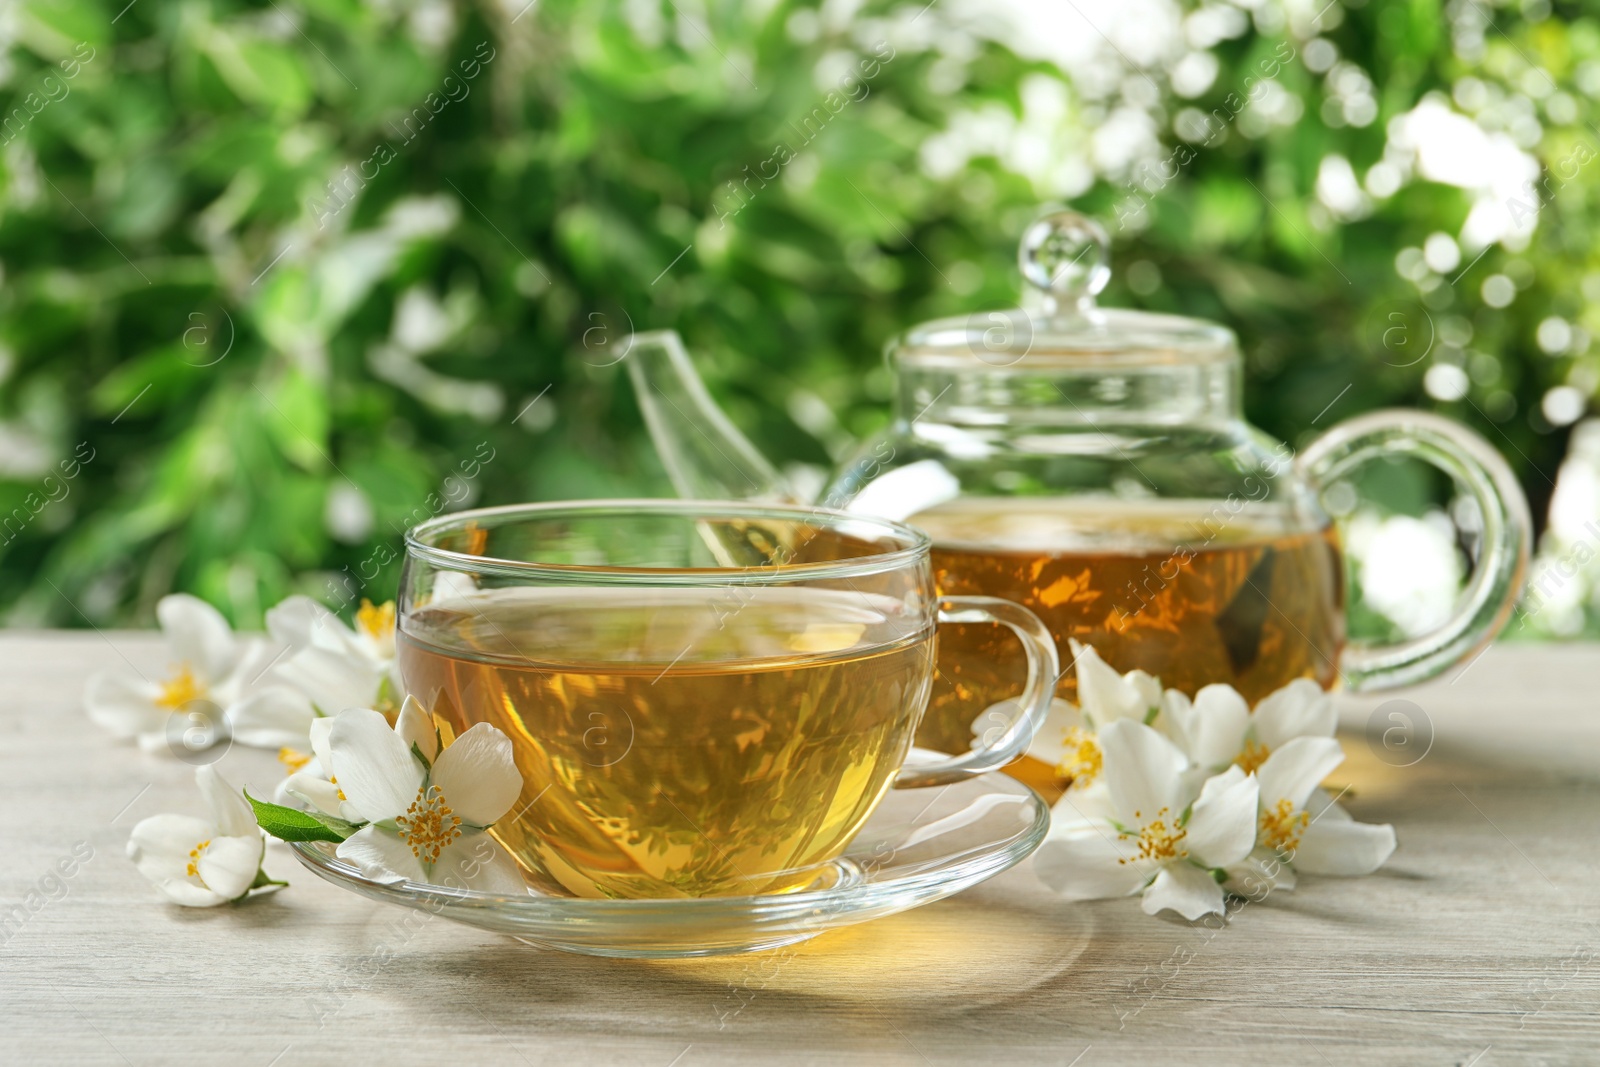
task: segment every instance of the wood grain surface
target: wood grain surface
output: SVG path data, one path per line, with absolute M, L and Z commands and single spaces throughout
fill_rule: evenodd
M 318 880 L 275 845 L 267 867 L 291 888 L 235 907 L 193 911 L 166 904 L 123 855 L 128 831 L 142 817 L 165 811 L 201 813 L 188 766 L 109 739 L 87 721 L 80 704 L 84 677 L 98 669 L 163 671 L 161 644 L 152 635 L 69 632 L 0 636 L 0 814 L 6 862 L 0 868 L 0 1063 L 145 1064 L 589 1064 L 667 1067 L 754 1063 L 923 1065 L 1282 1064 L 1600 1064 L 1600 646 L 1498 646 L 1453 679 L 1387 698 L 1339 697 L 1348 762 L 1334 775 L 1355 818 L 1395 824 L 1401 844 L 1385 870 L 1364 880 L 1303 879 L 1300 888 L 1241 908 L 1222 929 L 1144 916 L 1132 900 L 1065 905 L 1038 885 L 1026 865 L 957 898 L 770 954 L 684 962 L 625 962 L 561 954 L 364 900 Z M 270 754 L 235 747 L 218 765 L 234 783 L 268 791 L 281 771 Z

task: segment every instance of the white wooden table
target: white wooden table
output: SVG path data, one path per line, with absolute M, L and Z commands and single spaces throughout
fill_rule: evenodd
M 104 737 L 81 712 L 81 682 L 91 670 L 122 664 L 115 647 L 145 670 L 163 666 L 159 642 L 149 635 L 74 633 L 0 635 L 0 909 L 14 920 L 0 929 L 0 1063 L 297 1065 L 387 1063 L 620 1064 L 659 1067 L 749 1063 L 1093 1065 L 1112 1064 L 1600 1064 L 1600 647 L 1496 647 L 1459 678 L 1405 694 L 1432 722 L 1433 744 L 1417 763 L 1428 730 L 1411 735 L 1411 748 L 1383 746 L 1390 707 L 1368 731 L 1376 699 L 1342 698 L 1348 807 L 1358 819 L 1395 823 L 1400 848 L 1382 873 L 1354 881 L 1304 879 L 1299 890 L 1244 907 L 1223 930 L 1145 917 L 1133 901 L 1064 905 L 1036 883 L 1026 865 L 960 897 L 768 955 L 666 963 L 614 961 L 559 954 L 367 901 L 318 880 L 275 845 L 267 868 L 292 888 L 236 907 L 197 911 L 165 904 L 123 856 L 128 831 L 139 818 L 162 811 L 201 811 L 189 767 Z M 218 766 L 236 783 L 267 791 L 280 771 L 270 754 L 234 748 Z M 77 843 L 94 854 L 65 878 L 52 874 Z

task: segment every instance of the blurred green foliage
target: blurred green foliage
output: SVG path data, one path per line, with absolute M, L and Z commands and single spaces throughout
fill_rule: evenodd
M 0 534 L 0 598 L 14 624 L 144 623 L 161 593 L 192 590 L 246 625 L 290 591 L 327 597 L 333 575 L 360 575 L 363 595 L 392 595 L 400 530 L 437 509 L 468 502 L 668 492 L 613 354 L 630 328 L 679 328 L 735 420 L 774 458 L 824 466 L 886 417 L 892 382 L 879 353 L 892 334 L 921 319 L 1015 303 L 1014 240 L 1039 203 L 1066 193 L 1113 228 L 1115 277 L 1104 300 L 1224 319 L 1242 335 L 1253 421 L 1292 443 L 1356 411 L 1393 403 L 1438 407 L 1480 428 L 1520 467 L 1538 507 L 1565 439 L 1538 412 L 1547 389 L 1570 381 L 1591 395 L 1600 376 L 1587 347 L 1545 356 L 1533 336 L 1550 315 L 1599 332 L 1590 300 L 1598 209 L 1589 170 L 1551 190 L 1525 250 L 1491 247 L 1460 284 L 1447 272 L 1396 273 L 1397 254 L 1462 226 L 1470 194 L 1417 176 L 1345 218 L 1317 201 L 1318 174 L 1333 153 L 1363 174 L 1385 154 L 1389 120 L 1467 78 L 1538 125 L 1526 149 L 1551 168 L 1594 139 L 1600 23 L 1577 10 L 1393 0 L 1335 9 L 1313 24 L 1268 2 L 1207 50 L 1221 68 L 1199 97 L 1185 101 L 1155 64 L 1090 92 L 1047 61 L 1024 58 L 938 6 L 867 3 L 844 19 L 839 4 L 543 0 L 536 5 L 344 0 L 22 0 L 7 11 L 0 165 L 0 517 L 22 515 Z M 981 144 L 947 174 L 928 164 L 928 142 L 998 111 L 1020 118 L 1042 80 L 1061 83 L 1064 111 L 1045 147 L 1069 155 L 1124 105 L 1155 117 L 1164 152 L 1183 107 L 1217 114 L 1249 73 L 1288 53 L 1274 81 L 1300 103 L 1295 121 L 1228 127 L 1146 197 L 1141 219 L 1119 226 L 1134 180 L 1111 164 L 1072 181 L 1034 176 Z M 1394 310 L 1457 325 L 1427 360 L 1407 365 L 1382 341 Z M 1448 404 L 1425 395 L 1422 377 L 1440 359 L 1462 365 L 1471 387 Z M 1488 307 L 1479 284 L 1498 273 L 1518 287 L 1510 307 Z M 1365 72 L 1373 115 L 1340 116 L 1358 77 Z M 1340 64 L 1313 71 L 1306 48 L 1315 39 L 1335 48 Z

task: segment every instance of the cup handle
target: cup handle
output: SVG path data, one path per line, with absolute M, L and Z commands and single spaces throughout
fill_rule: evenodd
M 1043 723 L 1053 697 L 1060 670 L 1056 646 L 1047 628 L 1033 612 L 1011 601 L 987 596 L 949 596 L 939 600 L 938 623 L 988 623 L 1008 626 L 1022 642 L 1027 661 L 1027 677 L 1018 714 L 993 741 L 974 747 L 970 752 L 932 763 L 901 767 L 893 784 L 900 789 L 950 784 L 1003 767 L 1023 753 Z
M 1424 460 L 1458 480 L 1476 503 L 1482 519 L 1481 545 L 1475 570 L 1451 617 L 1434 631 L 1400 643 L 1349 645 L 1341 656 L 1340 671 L 1346 688 L 1357 691 L 1386 689 L 1418 683 L 1436 675 L 1487 645 L 1506 623 L 1522 589 L 1528 567 L 1531 524 L 1527 500 L 1514 475 L 1499 453 L 1479 435 L 1449 419 L 1417 410 L 1389 409 L 1358 416 L 1336 425 L 1300 453 L 1295 466 L 1318 493 L 1356 466 L 1383 456 L 1407 455 Z

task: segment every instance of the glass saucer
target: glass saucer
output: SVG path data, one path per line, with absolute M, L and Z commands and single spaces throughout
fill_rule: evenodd
M 758 951 L 795 943 L 832 929 L 893 914 L 955 894 L 1012 867 L 1035 851 L 1049 826 L 1049 809 L 1034 791 L 1001 773 L 989 773 L 949 786 L 891 791 L 835 866 L 838 873 L 822 888 L 781 894 L 707 898 L 601 900 L 552 895 L 530 886 L 527 896 L 508 896 L 409 882 L 387 885 L 374 882 L 334 855 L 334 843 L 296 842 L 291 845 L 302 864 L 330 882 L 377 900 L 421 910 L 484 929 L 508 934 L 529 944 L 590 955 L 637 958 L 676 958 Z M 914 749 L 907 765 L 942 756 Z

